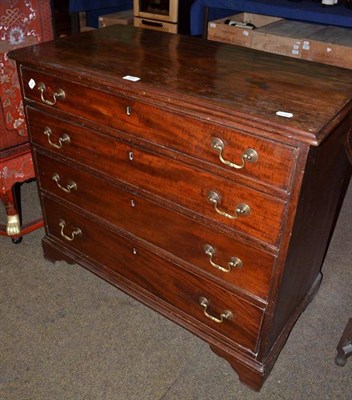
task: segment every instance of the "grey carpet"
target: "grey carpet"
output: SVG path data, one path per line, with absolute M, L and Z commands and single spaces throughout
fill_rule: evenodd
M 323 268 L 324 278 L 319 292 L 295 326 L 270 376 L 259 394 L 240 384 L 237 376 L 227 362 L 214 355 L 206 344 L 188 332 L 137 302 L 81 267 L 60 262 L 53 265 L 43 259 L 40 240 L 43 234 L 42 229 L 25 236 L 21 244 L 15 245 L 7 238 L 0 236 L 0 400 L 208 400 L 259 399 L 266 400 L 327 399 L 352 400 L 352 357 L 342 369 L 334 364 L 335 349 L 347 321 L 352 315 L 352 229 L 352 183 L 349 188 Z M 22 186 L 25 219 L 39 214 L 39 205 L 34 182 Z M 4 211 L 0 209 L 0 219 L 4 222 Z

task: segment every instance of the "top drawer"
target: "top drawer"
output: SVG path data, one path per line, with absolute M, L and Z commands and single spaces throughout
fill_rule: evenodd
M 51 76 L 23 68 L 22 73 L 23 85 L 26 98 L 61 110 L 66 112 L 127 133 L 196 158 L 212 164 L 208 167 L 216 166 L 219 172 L 234 174 L 258 180 L 268 185 L 287 191 L 290 186 L 296 155 L 295 149 L 288 146 L 246 134 L 215 124 L 178 113 L 173 112 L 130 98 L 111 94 Z

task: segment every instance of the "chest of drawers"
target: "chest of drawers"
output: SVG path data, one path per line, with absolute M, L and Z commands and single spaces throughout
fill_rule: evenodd
M 352 125 L 351 109 L 352 76 L 350 71 L 286 58 L 187 37 L 116 26 L 12 52 L 21 76 L 32 148 L 46 229 L 42 244 L 46 259 L 78 263 L 208 342 L 212 350 L 229 361 L 243 383 L 259 391 L 274 364 L 295 322 L 318 288 L 322 275 L 320 270 L 351 170 L 344 149 L 344 143 Z

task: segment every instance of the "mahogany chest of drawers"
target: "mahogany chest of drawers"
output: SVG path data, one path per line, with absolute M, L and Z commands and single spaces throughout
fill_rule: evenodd
M 319 286 L 323 260 L 351 170 L 343 147 L 352 125 L 352 71 L 305 62 L 199 39 L 121 26 L 115 26 L 19 50 L 10 55 L 18 62 L 46 230 L 42 243 L 46 259 L 78 263 L 205 340 L 216 353 L 229 361 L 244 383 L 259 391 L 270 371 L 295 322 Z

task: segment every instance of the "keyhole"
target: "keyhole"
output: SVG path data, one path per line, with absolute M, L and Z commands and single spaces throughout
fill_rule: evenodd
M 132 113 L 132 107 L 131 106 L 127 106 L 126 109 L 126 113 L 129 117 Z
M 134 158 L 134 155 L 132 151 L 131 150 L 128 154 L 128 157 L 131 162 Z
M 131 206 L 134 207 L 135 207 L 136 204 L 134 200 L 132 198 L 131 201 Z
M 132 253 L 135 255 L 137 255 L 137 249 L 136 248 L 132 248 Z

